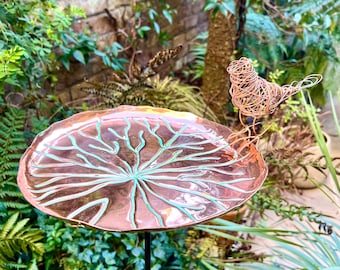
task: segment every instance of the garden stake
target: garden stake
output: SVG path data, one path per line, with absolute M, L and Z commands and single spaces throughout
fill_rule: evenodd
M 147 231 L 143 234 L 145 234 L 145 268 L 146 270 L 150 270 L 151 268 L 151 233 Z

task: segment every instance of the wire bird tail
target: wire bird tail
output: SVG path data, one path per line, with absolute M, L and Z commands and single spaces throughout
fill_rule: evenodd
M 300 81 L 293 81 L 291 84 L 282 86 L 283 91 L 283 95 L 281 99 L 281 102 L 285 100 L 289 97 L 295 94 L 304 89 L 310 88 L 316 85 L 321 82 L 323 78 L 321 74 L 311 74 L 307 76 L 302 80 Z

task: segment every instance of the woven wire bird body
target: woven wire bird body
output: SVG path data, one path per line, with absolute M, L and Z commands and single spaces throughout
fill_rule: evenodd
M 231 85 L 230 90 L 233 105 L 239 109 L 241 115 L 259 118 L 269 114 L 272 114 L 281 103 L 289 97 L 306 88 L 309 88 L 317 84 L 322 80 L 322 76 L 319 74 L 315 74 L 309 75 L 299 82 L 294 82 L 289 85 L 280 86 L 274 83 L 269 82 L 259 76 L 255 70 L 250 59 L 243 57 L 238 60 L 231 62 L 227 69 L 230 76 Z

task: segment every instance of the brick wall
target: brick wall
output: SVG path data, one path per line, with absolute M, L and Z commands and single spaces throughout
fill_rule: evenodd
M 162 29 L 167 31 L 172 38 L 169 47 L 174 47 L 180 44 L 184 46 L 180 57 L 172 62 L 170 66 L 165 67 L 165 69 L 179 70 L 194 59 L 189 52 L 194 43 L 194 39 L 198 34 L 207 30 L 207 14 L 202 11 L 204 0 L 173 0 L 167 2 L 178 11 L 173 17 L 173 24 L 169 24 L 165 20 L 160 22 Z M 116 20 L 118 24 L 118 28 L 122 26 L 122 18 L 127 19 L 131 14 L 131 1 L 127 0 L 59 0 L 60 5 L 64 6 L 70 4 L 75 5 L 84 9 L 87 15 L 86 19 L 79 20 L 74 26 L 75 30 L 80 32 L 87 29 L 98 36 L 97 41 L 97 45 L 102 49 L 106 46 L 111 44 L 117 39 L 115 25 L 104 10 L 107 9 Z M 84 77 L 96 81 L 104 81 L 112 71 L 103 65 L 99 57 L 93 57 L 86 66 L 76 63 L 72 63 L 70 72 L 61 69 L 58 75 L 59 80 L 56 89 L 59 96 L 64 103 L 87 96 L 78 89 L 84 84 Z M 157 36 L 149 33 L 147 39 L 141 42 L 138 47 L 142 52 L 138 59 L 143 64 L 162 48 L 158 41 Z

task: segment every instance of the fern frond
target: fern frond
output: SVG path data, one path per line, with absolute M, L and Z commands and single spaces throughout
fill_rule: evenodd
M 0 267 L 8 267 L 9 264 L 14 264 L 17 262 L 18 256 L 23 253 L 27 254 L 30 252 L 37 256 L 41 256 L 44 252 L 44 245 L 41 241 L 44 237 L 43 233 L 39 230 L 33 229 L 28 225 L 29 219 L 18 220 L 20 214 L 16 213 L 12 215 L 2 227 L 0 233 Z
M 0 198 L 6 198 L 10 197 L 17 198 L 23 198 L 23 196 L 21 192 L 16 188 L 13 190 L 5 189 L 0 192 Z M 11 201 L 5 201 L 2 203 L 7 204 L 11 203 Z
M 16 170 L 19 159 L 23 151 L 27 146 L 24 137 L 23 130 L 25 118 L 25 111 L 17 109 L 12 108 L 8 108 L 8 110 L 4 112 L 0 120 L 0 153 L 2 157 L 0 160 L 0 175 L 6 175 L 11 176 L 16 175 Z M 8 173 L 10 169 L 12 173 Z
M 6 202 L 8 203 L 4 203 L 4 206 L 7 208 L 11 208 L 15 209 L 20 210 L 27 208 L 29 208 L 29 205 L 27 203 L 11 202 Z
M 26 115 L 25 111 L 18 109 L 9 107 L 5 107 L 0 116 L 0 194 L 0 209 L 1 207 L 0 223 L 1 223 L 17 210 L 21 210 L 29 206 L 24 201 L 16 183 L 17 172 L 19 165 L 19 161 L 22 154 L 27 147 L 23 131 Z
M 27 265 L 23 264 L 15 263 L 8 263 L 4 266 L 7 268 L 0 268 L 0 270 L 4 269 L 8 270 L 9 269 L 17 269 L 15 270 L 23 269 L 27 269 Z

